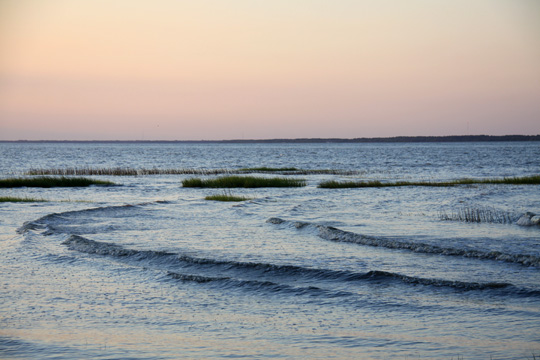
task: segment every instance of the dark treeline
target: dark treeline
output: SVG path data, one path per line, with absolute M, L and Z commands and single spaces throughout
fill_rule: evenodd
M 287 139 L 252 140 L 224 140 L 220 142 L 243 143 L 256 142 L 277 143 L 281 142 L 288 143 L 325 143 L 329 142 L 334 143 L 381 143 L 430 142 L 490 142 L 513 141 L 540 141 L 540 135 L 505 135 L 501 136 L 479 135 L 463 135 L 461 136 L 410 136 L 388 137 L 366 138 L 354 138 L 350 139 L 336 138 L 309 138 Z
M 365 138 L 307 138 L 285 139 L 245 139 L 223 140 L 90 140 L 86 141 L 82 140 L 32 140 L 0 141 L 0 142 L 41 143 L 107 143 L 408 143 L 424 143 L 447 142 L 479 142 L 540 141 L 540 135 L 504 135 L 500 136 L 484 135 L 454 135 L 452 136 L 409 136 L 387 137 Z

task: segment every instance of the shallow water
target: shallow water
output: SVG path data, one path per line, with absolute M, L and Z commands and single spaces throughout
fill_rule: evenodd
M 415 187 L 323 190 L 316 187 L 324 180 L 440 180 L 531 175 L 540 173 L 540 144 L 531 143 L 381 144 L 184 144 L 0 143 L 0 175 L 5 178 L 37 168 L 98 167 L 228 169 L 265 166 L 355 171 L 354 175 L 302 175 L 308 182 L 307 187 L 284 189 L 233 189 L 232 194 L 253 198 L 237 204 L 203 200 L 221 190 L 181 188 L 181 181 L 190 175 L 95 176 L 116 182 L 121 186 L 66 189 L 0 189 L 0 196 L 29 196 L 52 200 L 44 203 L 0 203 L 0 358 L 123 358 L 146 359 L 206 358 L 431 359 L 525 359 L 540 355 L 540 227 L 517 226 L 516 221 L 525 211 L 540 213 L 540 185 L 477 185 L 446 188 Z M 443 216 L 468 208 L 506 213 L 513 221 L 476 223 L 443 220 Z

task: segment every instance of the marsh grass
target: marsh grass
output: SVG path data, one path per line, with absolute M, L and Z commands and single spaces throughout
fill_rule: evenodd
M 249 200 L 253 199 L 247 197 L 234 195 L 229 191 L 224 191 L 223 193 L 219 194 L 210 195 L 205 197 L 205 200 L 217 201 L 228 202 L 240 202 Z
M 293 167 L 272 168 L 268 167 L 257 167 L 253 168 L 245 168 L 239 169 L 239 171 L 246 172 L 270 172 L 268 173 L 277 172 L 291 172 L 291 171 L 295 172 L 300 171 L 300 169 Z
M 213 175 L 239 175 L 253 173 L 260 173 L 290 175 L 318 175 L 322 174 L 335 175 L 358 175 L 359 171 L 351 171 L 332 169 L 300 169 L 292 167 L 275 168 L 267 167 L 259 167 L 235 169 L 191 169 L 187 168 L 181 169 L 131 168 L 126 167 L 98 168 L 91 167 L 79 168 L 73 168 L 32 169 L 24 173 L 24 175 L 43 176 L 51 175 L 62 176 L 90 176 L 94 175 L 113 176 L 133 176 L 156 175 L 204 175 L 208 176 Z
M 0 203 L 7 202 L 46 202 L 49 200 L 35 198 L 31 198 L 25 197 L 26 198 L 12 197 L 0 197 Z
M 500 179 L 486 179 L 482 182 L 480 183 L 493 184 L 503 184 L 526 185 L 536 185 L 540 184 L 540 175 L 531 175 L 533 176 L 515 177 L 507 177 Z
M 240 174 L 249 173 L 263 173 L 270 174 L 295 175 L 357 175 L 361 173 L 359 171 L 349 170 L 327 169 L 300 169 L 292 167 L 290 168 L 278 168 L 260 167 L 255 168 L 243 168 L 236 171 Z
M 275 178 L 267 178 L 247 176 L 226 176 L 214 179 L 205 179 L 195 178 L 187 179 L 182 181 L 182 187 L 189 187 L 214 188 L 250 188 L 273 187 L 301 187 L 306 186 L 306 181 L 303 179 Z
M 473 223 L 494 223 L 505 224 L 512 223 L 517 219 L 514 215 L 508 212 L 494 209 L 492 208 L 481 208 L 465 207 L 449 214 L 445 212 L 439 213 L 439 218 L 444 221 L 459 221 Z
M 540 175 L 532 175 L 534 176 L 516 177 L 508 177 L 497 179 L 462 179 L 450 181 L 444 181 L 440 182 L 432 181 L 412 181 L 381 182 L 377 180 L 369 181 L 337 181 L 333 180 L 320 183 L 318 187 L 321 188 L 356 188 L 379 187 L 390 187 L 413 186 L 442 187 L 449 187 L 461 185 L 484 184 L 501 184 L 524 185 L 535 185 L 540 184 Z
M 26 172 L 25 175 L 49 175 L 72 176 L 89 176 L 93 175 L 116 176 L 127 176 L 150 175 L 213 175 L 226 174 L 230 172 L 230 170 L 224 169 L 160 169 L 154 168 L 150 169 L 146 168 L 139 168 L 141 169 L 122 167 L 102 168 L 85 167 L 87 168 L 64 168 L 42 169 L 32 169 Z
M 91 179 L 79 177 L 54 177 L 40 176 L 42 177 L 28 178 L 14 178 L 0 179 L 0 188 L 32 187 L 44 188 L 61 187 L 85 187 L 93 185 L 102 186 L 110 186 L 115 185 L 114 183 L 107 181 Z

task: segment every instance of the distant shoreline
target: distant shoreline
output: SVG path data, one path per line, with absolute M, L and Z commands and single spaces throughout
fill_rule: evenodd
M 409 136 L 387 137 L 363 138 L 306 138 L 284 139 L 243 139 L 221 140 L 0 140 L 0 143 L 416 143 L 471 142 L 505 142 L 540 141 L 540 135 L 504 135 L 500 136 L 482 135 L 456 135 L 452 136 Z

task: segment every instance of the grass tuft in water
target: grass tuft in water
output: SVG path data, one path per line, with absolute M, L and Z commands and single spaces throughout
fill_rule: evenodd
M 484 184 L 501 184 L 524 185 L 535 185 L 540 184 L 540 175 L 532 175 L 534 176 L 516 177 L 507 177 L 499 179 L 462 179 L 450 181 L 444 181 L 440 182 L 432 181 L 412 181 L 381 182 L 377 180 L 371 181 L 337 181 L 333 180 L 320 183 L 318 187 L 321 188 L 355 188 L 378 187 L 389 187 L 412 186 L 444 187 L 448 187 L 461 185 Z
M 25 197 L 26 198 L 12 197 L 0 197 L 0 203 L 7 202 L 46 202 L 49 200 L 35 198 L 31 198 Z
M 240 202 L 249 200 L 253 199 L 247 197 L 234 195 L 229 191 L 224 191 L 224 192 L 220 194 L 210 195 L 205 197 L 205 200 L 217 201 L 228 202 Z
M 0 188 L 32 187 L 44 188 L 61 187 L 85 187 L 93 185 L 102 186 L 110 186 L 115 185 L 113 182 L 77 177 L 44 177 L 26 178 L 14 178 L 0 179 Z
M 182 183 L 183 187 L 219 188 L 249 188 L 272 187 L 301 187 L 306 186 L 306 181 L 303 179 L 275 178 L 268 178 L 245 176 L 227 176 L 214 179 L 206 179 L 194 178 L 183 180 Z
M 442 221 L 458 221 L 474 223 L 495 223 L 504 224 L 513 223 L 515 220 L 515 216 L 510 213 L 503 211 L 490 208 L 480 208 L 464 207 L 450 214 L 442 211 L 439 216 Z

